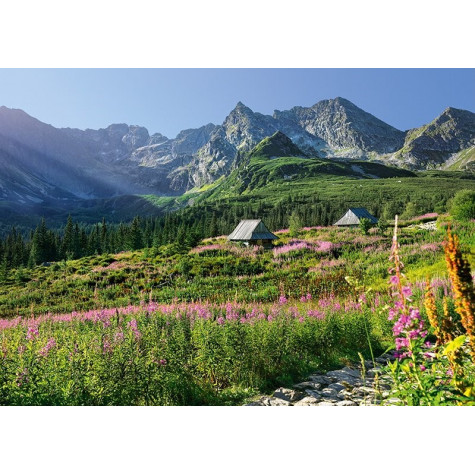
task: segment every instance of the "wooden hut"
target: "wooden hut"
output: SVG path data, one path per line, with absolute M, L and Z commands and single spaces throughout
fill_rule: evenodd
M 228 237 L 228 240 L 235 242 L 241 242 L 247 245 L 261 245 L 267 248 L 271 248 L 273 244 L 272 240 L 278 240 L 277 236 L 270 232 L 261 219 L 254 219 L 250 220 L 242 220 Z
M 349 227 L 354 227 L 359 226 L 360 220 L 364 218 L 369 219 L 375 226 L 378 222 L 378 219 L 370 214 L 365 208 L 349 208 L 345 215 L 341 219 L 334 223 L 334 226 Z

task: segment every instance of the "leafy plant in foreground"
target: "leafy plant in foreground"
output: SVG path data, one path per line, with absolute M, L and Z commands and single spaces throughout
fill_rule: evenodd
M 434 295 L 429 283 L 426 288 L 424 306 L 437 343 L 433 344 L 428 337 L 428 327 L 418 308 L 410 305 L 412 292 L 410 285 L 404 285 L 403 265 L 399 256 L 399 244 L 397 238 L 397 215 L 396 218 L 391 256 L 394 266 L 391 270 L 390 284 L 395 298 L 394 306 L 389 310 L 389 320 L 395 320 L 393 328 L 397 360 L 389 365 L 395 394 L 405 405 L 436 405 L 459 404 L 475 405 L 473 352 L 474 310 L 475 302 L 472 279 L 468 263 L 463 257 L 458 245 L 458 239 L 449 232 L 447 242 L 444 249 L 454 295 L 455 313 L 450 310 L 445 298 L 443 316 L 439 317 Z M 460 318 L 465 334 L 457 327 L 456 318 Z

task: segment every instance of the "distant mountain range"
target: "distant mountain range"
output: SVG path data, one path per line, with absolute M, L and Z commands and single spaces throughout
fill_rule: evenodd
M 448 108 L 429 124 L 407 131 L 401 131 L 387 124 L 343 98 L 320 101 L 311 107 L 295 107 L 286 111 L 275 111 L 272 116 L 254 112 L 239 101 L 221 125 L 208 124 L 196 129 L 183 130 L 172 140 L 158 133 L 150 135 L 145 127 L 115 124 L 100 130 L 59 128 L 43 123 L 20 110 L 0 107 L 0 202 L 16 206 L 45 207 L 81 200 L 102 199 L 133 194 L 150 194 L 168 196 L 178 196 L 191 189 L 210 184 L 238 167 L 240 160 L 265 139 L 279 132 L 280 139 L 271 141 L 275 156 L 299 156 L 343 160 L 373 161 L 412 170 L 441 169 L 475 169 L 475 114 L 470 111 Z

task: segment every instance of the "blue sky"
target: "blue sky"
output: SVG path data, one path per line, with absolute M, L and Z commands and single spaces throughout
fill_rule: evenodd
M 113 123 L 124 123 L 146 126 L 150 133 L 160 132 L 173 138 L 180 130 L 200 126 L 210 122 L 221 123 L 237 102 L 241 101 L 255 111 L 271 115 L 274 109 L 284 110 L 296 105 L 309 106 L 321 100 L 339 96 L 348 99 L 363 109 L 394 126 L 403 130 L 419 126 L 432 120 L 448 106 L 475 111 L 475 69 L 0 69 L 0 105 L 21 109 L 42 121 L 58 127 L 101 128 Z

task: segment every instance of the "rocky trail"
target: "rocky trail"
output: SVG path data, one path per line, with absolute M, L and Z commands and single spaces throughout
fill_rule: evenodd
M 388 380 L 382 369 L 388 362 L 394 360 L 394 356 L 390 352 L 375 359 L 375 366 L 371 360 L 364 361 L 365 368 L 362 372 L 362 365 L 348 366 L 341 369 L 330 371 L 326 373 L 316 373 L 309 375 L 306 380 L 294 385 L 292 389 L 280 387 L 270 396 L 261 396 L 246 405 L 251 406 L 360 406 L 391 405 L 395 404 L 400 400 L 390 396 Z

